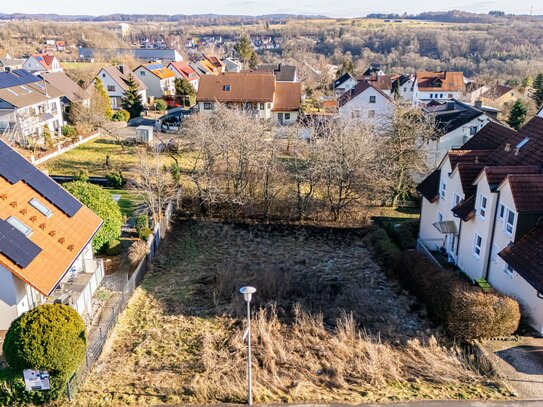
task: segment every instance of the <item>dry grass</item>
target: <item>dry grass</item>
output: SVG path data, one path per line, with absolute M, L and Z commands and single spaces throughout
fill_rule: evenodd
M 253 328 L 254 388 L 256 402 L 352 402 L 447 398 L 505 398 L 511 393 L 492 377 L 483 375 L 475 366 L 476 362 L 455 347 L 446 346 L 421 315 L 414 313 L 415 303 L 382 275 L 360 242 L 365 231 L 336 230 L 280 226 L 233 226 L 213 223 L 181 222 L 176 225 L 152 272 L 136 292 L 128 308 L 122 316 L 112 338 L 109 350 L 101 359 L 79 394 L 76 405 L 141 405 L 145 404 L 243 402 L 246 394 L 246 344 L 242 343 L 244 303 L 237 291 L 242 284 L 254 284 L 257 288 Z

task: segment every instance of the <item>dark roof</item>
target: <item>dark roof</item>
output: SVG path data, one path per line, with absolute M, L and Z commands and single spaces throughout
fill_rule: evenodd
M 276 77 L 276 80 L 280 82 L 294 82 L 296 79 L 296 66 L 290 65 L 284 65 L 280 63 L 276 65 L 274 64 L 263 65 L 259 65 L 256 70 L 259 71 L 273 72 Z
M 543 174 L 516 174 L 514 175 L 508 175 L 506 178 L 510 186 L 515 207 L 518 213 L 538 213 L 543 212 Z
M 377 91 L 388 100 L 392 101 L 392 99 L 380 89 L 376 87 L 369 81 L 359 81 L 355 86 L 355 87 L 344 93 L 338 98 L 338 105 L 341 107 L 348 103 L 351 100 L 355 98 L 369 88 L 373 88 Z
M 483 171 L 487 174 L 486 175 L 487 181 L 492 188 L 492 186 L 496 187 L 504 180 L 507 175 L 512 174 L 538 174 L 542 172 L 542 166 L 499 166 L 485 167 Z
M 453 214 L 457 217 L 461 218 L 463 221 L 467 221 L 472 218 L 475 214 L 475 195 L 472 195 L 465 199 L 460 202 L 454 207 L 452 209 Z
M 454 169 L 458 163 L 489 163 L 488 158 L 493 152 L 493 150 L 452 150 L 448 152 L 449 160 L 451 165 L 451 169 Z
M 537 116 L 532 119 L 516 133 L 509 138 L 497 148 L 490 158 L 494 162 L 498 165 L 538 165 L 543 163 L 543 118 Z
M 377 64 L 372 64 L 363 74 L 363 76 L 372 76 L 373 74 L 377 74 L 380 70 L 383 71 L 384 71 L 383 67 L 382 66 Z
M 424 110 L 435 117 L 436 125 L 442 132 L 443 135 L 461 127 L 485 113 L 480 110 L 470 105 L 454 100 L 437 105 L 427 106 Z
M 496 84 L 491 86 L 488 90 L 481 94 L 482 98 L 495 100 L 498 99 L 504 95 L 515 90 L 514 88 L 504 85 L 503 85 Z
M 470 196 L 475 192 L 476 188 L 473 183 L 485 165 L 481 163 L 458 163 L 457 168 L 459 172 L 461 182 L 463 191 L 466 196 Z
M 464 150 L 493 150 L 497 148 L 509 138 L 515 135 L 516 131 L 507 127 L 492 121 L 487 124 L 464 144 L 461 149 Z
M 350 79 L 354 79 L 353 78 L 348 72 L 341 76 L 334 82 L 333 87 L 336 88 L 345 82 Z
M 54 72 L 50 73 L 43 73 L 39 75 L 48 83 L 54 86 L 62 92 L 63 94 L 71 103 L 76 102 L 89 97 L 83 89 L 79 86 L 70 78 L 63 72 Z
M 500 252 L 499 256 L 505 261 L 520 275 L 539 292 L 543 292 L 543 223 L 541 223 L 529 232 L 514 244 L 507 247 Z
M 436 201 L 439 197 L 440 170 L 435 170 L 419 184 L 416 188 L 417 192 L 425 198 L 432 203 Z
M 392 88 L 394 89 L 397 87 L 403 86 L 403 85 L 411 79 L 410 76 L 402 74 L 393 80 L 392 84 Z

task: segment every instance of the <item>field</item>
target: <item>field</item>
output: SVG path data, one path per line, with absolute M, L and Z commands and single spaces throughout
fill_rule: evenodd
M 141 405 L 150 404 L 244 402 L 246 395 L 246 345 L 242 340 L 244 329 L 244 303 L 237 289 L 249 283 L 257 288 L 253 304 L 253 376 L 255 402 L 362 402 L 444 398 L 467 399 L 508 398 L 511 392 L 494 377 L 480 372 L 482 365 L 448 343 L 427 323 L 420 306 L 383 275 L 363 245 L 364 229 L 333 229 L 287 226 L 254 226 L 178 220 L 152 269 L 122 315 L 104 353 L 78 394 L 75 405 Z

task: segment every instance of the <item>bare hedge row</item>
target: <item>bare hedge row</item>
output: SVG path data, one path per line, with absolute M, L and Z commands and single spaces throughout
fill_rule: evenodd
M 367 237 L 368 243 L 385 269 L 400 281 L 403 286 L 420 300 L 426 307 L 429 318 L 443 326 L 451 336 L 461 340 L 468 340 L 504 336 L 513 334 L 517 330 L 520 319 L 520 309 L 518 303 L 512 298 L 496 293 L 486 293 L 471 284 L 459 274 L 444 270 L 438 267 L 422 254 L 415 251 L 404 252 L 400 250 L 383 229 L 377 229 Z

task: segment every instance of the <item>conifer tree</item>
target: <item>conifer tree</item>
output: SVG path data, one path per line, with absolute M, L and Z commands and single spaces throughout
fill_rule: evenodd
M 102 82 L 99 78 L 96 78 L 94 85 L 97 100 L 96 107 L 103 112 L 104 116 L 109 120 L 111 120 L 113 113 L 109 97 Z
M 521 100 L 517 100 L 512 107 L 507 122 L 513 129 L 518 130 L 524 123 L 527 115 L 527 111 Z
M 139 85 L 131 73 L 130 75 L 129 73 L 127 81 L 128 89 L 122 99 L 122 108 L 129 112 L 131 118 L 139 117 L 144 108 L 141 94 L 139 92 Z
M 536 77 L 533 84 L 534 88 L 534 92 L 533 99 L 535 100 L 537 107 L 541 107 L 543 104 L 543 73 L 539 73 Z
M 186 79 L 182 78 L 175 78 L 175 91 L 176 97 L 184 101 L 188 98 L 190 104 L 194 103 L 195 91 L 193 87 Z

